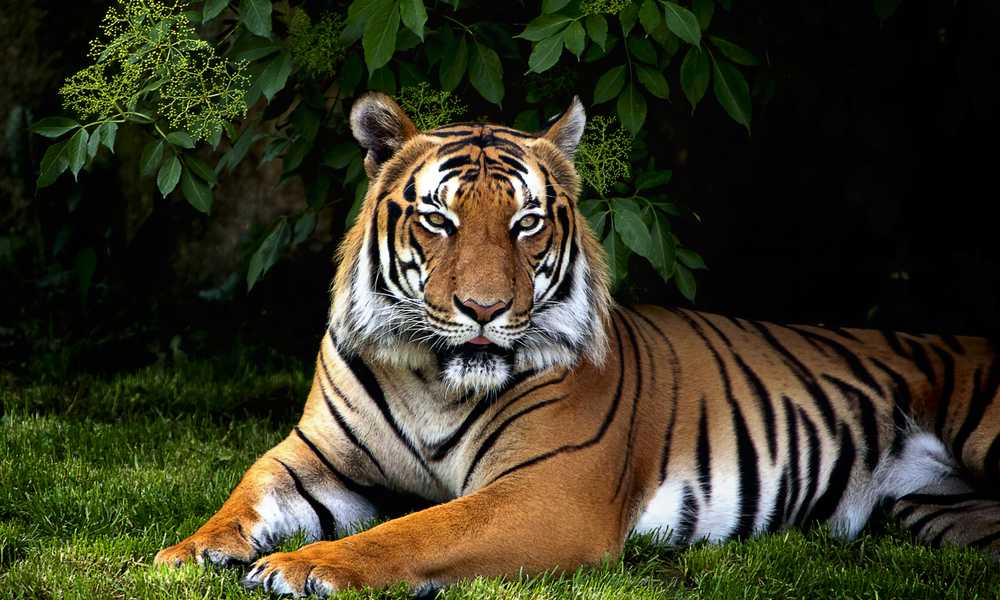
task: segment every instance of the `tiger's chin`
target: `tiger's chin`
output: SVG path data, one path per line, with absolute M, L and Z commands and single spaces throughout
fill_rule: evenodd
M 514 353 L 494 345 L 484 346 L 474 346 L 467 344 L 454 348 L 440 356 L 441 378 L 448 387 L 464 393 L 487 393 L 501 389 L 514 373 Z

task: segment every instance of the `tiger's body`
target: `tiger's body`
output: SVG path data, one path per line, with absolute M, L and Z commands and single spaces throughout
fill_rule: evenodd
M 355 134 L 369 153 L 366 164 L 373 183 L 360 217 L 342 247 L 329 324 L 317 360 L 315 378 L 301 420 L 290 435 L 253 465 L 219 512 L 192 536 L 156 555 L 158 564 L 255 562 L 246 583 L 293 596 L 404 581 L 419 589 L 473 577 L 569 569 L 618 553 L 630 531 L 658 531 L 668 544 L 742 537 L 809 522 L 826 522 L 846 536 L 857 534 L 879 503 L 890 502 L 897 517 L 929 542 L 1000 548 L 1000 503 L 990 497 L 1000 479 L 1000 355 L 983 339 L 774 325 L 677 309 L 610 307 L 601 249 L 575 210 L 576 180 L 569 157 L 582 129 L 582 110 L 576 105 L 541 137 L 487 125 L 459 125 L 419 135 L 391 99 L 369 95 L 351 114 Z M 381 501 L 390 492 L 419 496 L 435 505 L 356 534 L 355 528 L 384 513 Z M 277 543 L 301 530 L 318 542 L 289 553 L 263 555 Z

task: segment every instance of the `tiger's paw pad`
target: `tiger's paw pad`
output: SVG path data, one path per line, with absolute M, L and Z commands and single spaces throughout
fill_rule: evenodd
M 262 558 L 256 562 L 242 580 L 242 585 L 248 589 L 261 588 L 264 592 L 295 597 L 315 596 L 327 597 L 337 591 L 338 587 L 334 584 L 331 569 L 319 565 L 295 552 L 278 553 Z

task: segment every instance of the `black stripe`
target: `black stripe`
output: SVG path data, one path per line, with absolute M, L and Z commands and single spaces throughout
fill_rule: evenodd
M 456 430 L 441 442 L 435 445 L 430 457 L 431 461 L 439 461 L 446 457 L 451 450 L 459 443 L 474 423 L 480 419 L 487 409 L 493 406 L 492 397 L 480 399 Z M 527 370 L 516 374 L 505 382 L 503 390 L 499 391 L 496 395 L 501 396 L 535 374 L 535 370 Z
M 930 512 L 920 517 L 906 527 L 914 534 L 919 536 L 923 534 L 923 529 L 932 521 L 947 514 L 953 514 L 957 512 L 966 512 L 973 507 L 959 506 L 947 506 Z
M 908 344 L 912 355 L 912 360 L 917 367 L 926 378 L 932 385 L 936 384 L 936 375 L 933 367 L 922 344 L 913 340 L 908 340 Z
M 899 499 L 900 503 L 905 502 L 910 503 L 921 504 L 938 505 L 943 506 L 957 504 L 974 500 L 981 500 L 983 495 L 973 492 L 962 492 L 964 493 L 944 494 L 912 493 L 904 496 Z
M 882 387 L 865 367 L 859 357 L 843 345 L 838 342 L 820 334 L 801 328 L 793 328 L 804 337 L 812 339 L 829 347 L 838 355 L 842 358 L 854 376 L 874 390 L 877 391 L 880 396 L 884 396 L 884 391 Z
M 614 419 L 621 401 L 625 375 L 624 352 L 623 342 L 617 321 L 612 317 L 611 322 L 615 332 L 618 348 L 619 362 L 618 369 L 619 375 L 615 393 L 601 424 L 593 436 L 583 442 L 564 445 L 557 448 L 516 464 L 502 472 L 491 480 L 491 483 L 515 471 L 535 465 L 565 452 L 572 452 L 588 448 L 600 442 L 606 433 Z
M 468 165 L 473 163 L 471 156 L 467 155 L 460 156 L 457 156 L 449 159 L 440 164 L 439 168 L 439 172 L 447 171 L 459 167 Z
M 898 333 L 891 331 L 881 331 L 882 336 L 884 337 L 890 348 L 895 354 L 906 359 L 910 359 L 910 355 L 904 350 Z
M 773 403 L 768 391 L 759 377 L 734 349 L 731 354 L 740 368 L 755 398 L 760 409 L 768 444 L 769 454 L 773 464 L 777 459 L 777 436 L 775 428 L 775 420 Z
M 308 503 L 317 516 L 320 526 L 322 539 L 332 539 L 336 533 L 335 519 L 329 510 L 306 490 L 301 480 L 294 470 L 285 463 L 279 459 L 275 459 L 278 463 L 282 465 L 293 481 L 296 492 Z
M 701 313 L 693 311 L 689 312 L 699 318 L 713 330 L 716 334 L 727 346 L 731 347 L 732 343 L 728 336 L 705 315 Z
M 829 375 L 822 376 L 837 388 L 846 400 L 853 401 L 857 408 L 862 427 L 864 442 L 866 450 L 865 455 L 865 464 L 869 471 L 874 471 L 880 454 L 880 443 L 876 411 L 871 399 L 860 389 L 836 377 Z
M 779 530 L 782 525 L 782 516 L 784 513 L 786 505 L 788 488 L 788 478 L 786 472 L 781 477 L 774 504 L 766 517 L 765 523 L 762 524 L 762 529 L 769 533 L 773 533 Z
M 984 382 L 983 380 L 982 367 L 977 368 L 974 379 L 975 388 L 967 410 L 966 416 L 961 426 L 952 441 L 952 454 L 961 463 L 965 444 L 974 431 L 978 429 L 986 411 L 995 399 L 1000 388 L 1000 356 L 997 356 L 991 366 Z
M 965 351 L 963 347 L 959 341 L 955 336 L 947 334 L 943 334 L 938 336 L 941 341 L 945 343 L 953 352 L 959 355 L 964 355 Z
M 858 338 L 845 329 L 838 327 L 830 327 L 825 329 L 846 339 L 850 340 L 854 342 L 861 342 Z
M 347 363 L 348 368 L 366 391 L 367 395 L 372 399 L 381 414 L 396 436 L 403 444 L 424 470 L 435 482 L 439 481 L 437 476 L 432 472 L 423 458 L 414 446 L 412 442 L 403 432 L 394 417 L 387 403 L 384 392 L 370 369 L 359 356 L 355 355 Z
M 671 449 L 674 426 L 676 421 L 680 387 L 680 362 L 674 344 L 662 329 L 653 321 L 637 311 L 631 309 L 627 309 L 632 314 L 645 322 L 649 327 L 653 328 L 662 339 L 670 353 L 671 379 L 671 415 L 667 427 L 665 443 L 661 453 L 659 483 L 662 484 L 667 475 L 667 468 Z
M 710 441 L 708 429 L 708 421 L 706 411 L 706 401 L 704 396 L 702 396 L 698 432 L 696 461 L 698 473 L 698 478 L 704 500 L 706 504 L 710 502 L 712 493 L 711 474 L 711 454 Z
M 690 325 L 706 346 L 715 360 L 723 385 L 725 396 L 732 412 L 734 434 L 736 438 L 738 459 L 740 507 L 738 525 L 733 535 L 741 539 L 748 537 L 753 532 L 759 501 L 759 493 L 760 485 L 756 451 L 740 407 L 733 393 L 731 381 L 724 361 L 705 333 L 697 323 L 681 311 L 674 311 Z
M 936 413 L 935 431 L 939 438 L 944 439 L 944 431 L 954 390 L 955 378 L 955 363 L 952 355 L 936 346 L 932 348 L 943 363 L 942 387 L 938 401 L 938 405 Z M 910 343 L 915 347 L 914 354 L 918 367 L 928 378 L 931 383 L 935 382 L 933 370 L 922 348 L 914 342 Z M 920 348 L 920 354 L 917 353 L 916 348 Z
M 785 363 L 792 371 L 806 389 L 821 415 L 828 432 L 832 434 L 836 432 L 836 418 L 829 398 L 817 381 L 815 377 L 797 357 L 782 344 L 764 324 L 756 321 L 748 321 L 772 347 L 783 357 Z
M 806 412 L 798 407 L 798 414 L 804 425 L 807 436 L 807 445 L 809 453 L 808 471 L 806 475 L 807 485 L 805 494 L 802 498 L 802 502 L 793 522 L 797 524 L 803 522 L 809 515 L 815 500 L 819 479 L 821 475 L 821 448 L 817 428 Z
M 849 483 L 855 460 L 855 446 L 847 424 L 841 423 L 840 428 L 838 457 L 829 478 L 827 487 L 824 493 L 815 503 L 811 516 L 816 521 L 825 522 L 834 514 Z
M 344 434 L 351 443 L 368 457 L 382 475 L 385 476 L 385 471 L 370 449 L 358 439 L 329 396 L 321 381 L 320 388 L 323 398 L 328 409 L 335 421 L 340 427 Z M 320 351 L 320 360 L 322 369 L 325 374 L 328 381 L 332 383 L 323 353 Z M 335 390 L 343 399 L 344 397 L 335 386 Z
M 622 312 L 621 319 L 632 347 L 636 377 L 636 385 L 633 395 L 626 449 L 616 487 L 614 496 L 617 497 L 622 488 L 631 459 L 635 435 L 635 427 L 638 405 L 642 395 L 643 382 L 644 376 L 639 344 L 636 336 L 636 332 L 626 315 Z
M 467 470 L 462 486 L 463 492 L 467 487 L 469 482 L 479 463 L 494 446 L 504 431 L 513 423 L 518 419 L 537 410 L 554 403 L 563 400 L 566 396 L 560 396 L 535 403 L 517 412 L 502 422 L 483 442 L 479 447 Z
M 333 464 L 319 448 L 296 426 L 294 431 L 300 440 L 307 446 L 326 469 L 331 472 L 344 488 L 350 491 L 363 496 L 368 496 L 374 487 L 370 486 L 364 485 L 347 476 Z
M 933 547 L 940 548 L 942 544 L 945 535 L 954 527 L 955 523 L 950 523 L 944 527 L 932 538 L 927 542 Z
M 682 507 L 680 513 L 679 525 L 671 540 L 672 542 L 676 537 L 676 544 L 681 545 L 688 543 L 695 530 L 699 515 L 699 507 L 696 496 L 690 486 L 685 484 L 683 496 Z
M 967 544 L 971 547 L 982 548 L 990 545 L 994 542 L 1000 540 L 1000 529 L 992 533 L 985 536 L 979 538 Z
M 893 383 L 892 393 L 893 397 L 893 417 L 894 431 L 890 451 L 893 456 L 902 451 L 906 435 L 909 428 L 909 418 L 911 406 L 911 392 L 908 384 L 901 375 L 876 358 L 870 358 L 871 362 L 889 376 Z
M 984 475 L 988 476 L 992 475 L 993 479 L 993 484 L 1000 482 L 1000 435 L 997 435 L 992 441 L 984 459 L 983 468 Z
M 789 481 L 789 493 L 783 516 L 784 522 L 790 522 L 797 503 L 799 499 L 800 487 L 799 446 L 798 419 L 794 408 L 787 396 L 782 396 L 782 402 L 786 421 L 788 441 L 788 447 L 786 451 L 789 461 L 783 473 Z

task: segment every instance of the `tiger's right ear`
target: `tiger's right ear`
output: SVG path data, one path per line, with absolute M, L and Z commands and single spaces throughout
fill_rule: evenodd
M 363 163 L 370 179 L 375 179 L 382 165 L 398 151 L 406 141 L 418 134 L 417 128 L 398 104 L 387 95 L 376 92 L 369 92 L 357 100 L 353 105 L 350 116 L 351 131 L 359 144 L 368 152 Z

